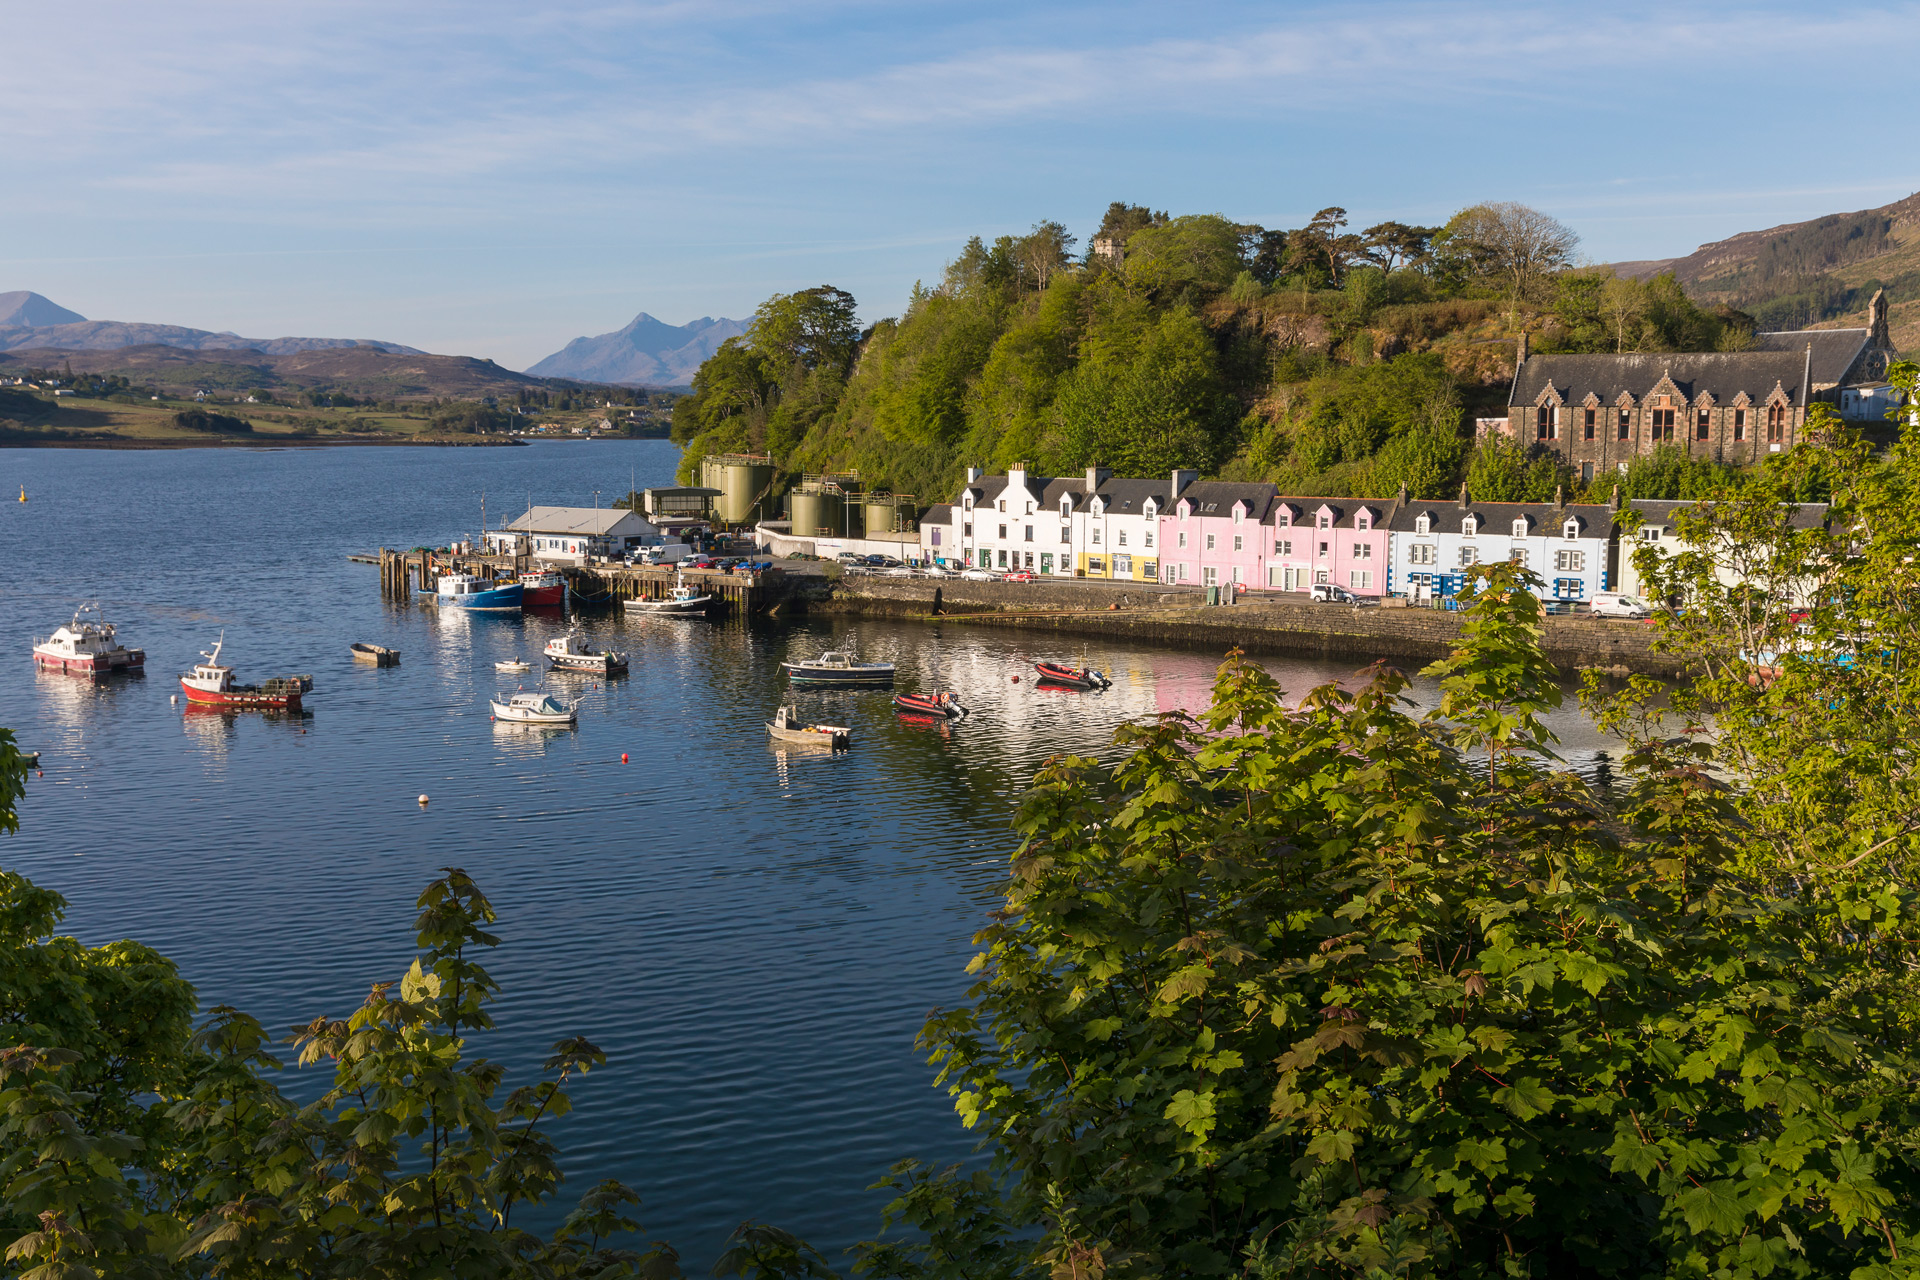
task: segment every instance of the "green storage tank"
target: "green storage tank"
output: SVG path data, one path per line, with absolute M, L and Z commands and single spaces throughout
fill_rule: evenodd
M 789 496 L 792 536 L 804 538 L 852 535 L 857 537 L 861 530 L 856 527 L 850 529 L 847 522 L 848 508 L 841 494 L 812 487 L 802 487 L 793 491 Z
M 868 536 L 894 533 L 900 530 L 896 498 L 890 494 L 868 494 L 864 502 L 864 515 L 865 529 Z

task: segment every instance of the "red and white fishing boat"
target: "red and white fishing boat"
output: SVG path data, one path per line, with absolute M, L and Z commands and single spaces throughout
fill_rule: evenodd
M 115 628 L 101 617 L 98 604 L 80 605 L 69 624 L 58 629 L 49 637 L 36 641 L 33 652 L 36 663 L 42 667 L 80 674 L 96 674 L 119 670 L 141 670 L 146 656 L 143 650 L 126 648 L 115 640 Z
M 218 662 L 224 635 L 211 651 L 202 651 L 203 662 L 181 677 L 181 686 L 191 705 L 240 709 L 273 709 L 300 710 L 302 695 L 312 689 L 311 675 L 293 675 L 271 679 L 258 686 L 235 684 L 232 668 Z
M 566 603 L 567 586 L 565 578 L 559 570 L 550 568 L 526 571 L 518 576 L 523 587 L 522 608 L 547 607 L 560 607 Z

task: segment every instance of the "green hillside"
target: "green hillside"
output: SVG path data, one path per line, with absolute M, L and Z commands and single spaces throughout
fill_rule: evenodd
M 858 470 L 869 485 L 938 501 L 950 496 L 970 463 L 997 469 L 1023 461 L 1042 473 L 1073 473 L 1095 463 L 1136 475 L 1187 467 L 1230 478 L 1272 480 L 1291 492 L 1387 497 L 1404 485 L 1418 496 L 1448 496 L 1465 476 L 1517 497 L 1546 497 L 1569 478 L 1553 463 L 1513 449 L 1473 452 L 1473 418 L 1503 413 L 1519 332 L 1528 330 L 1537 350 L 1679 350 L 1739 341 L 1743 317 L 1698 308 L 1670 276 L 1643 283 L 1571 268 L 1578 237 L 1543 215 L 1516 205 L 1476 205 L 1436 229 L 1390 222 L 1351 232 L 1342 209 L 1325 209 L 1303 228 L 1273 231 L 1208 214 L 1181 217 L 1116 202 L 1082 256 L 1059 223 L 1038 223 L 1029 235 L 967 242 L 934 286 L 916 285 L 901 316 L 858 330 L 853 297 L 829 285 L 767 300 L 748 327 L 703 364 L 673 416 L 687 478 L 709 452 L 769 452 L 788 473 Z

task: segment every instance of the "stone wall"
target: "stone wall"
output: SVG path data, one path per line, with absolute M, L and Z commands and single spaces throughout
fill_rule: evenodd
M 1365 664 L 1379 658 L 1422 664 L 1446 655 L 1459 640 L 1459 615 L 1437 610 L 1312 604 L 1298 597 L 1245 597 L 1236 605 L 1206 607 L 1194 591 L 1168 591 L 1155 585 L 1072 582 L 1013 583 L 855 576 L 834 585 L 829 599 L 809 602 L 815 610 L 883 616 L 941 615 L 965 623 L 1105 636 L 1224 652 L 1231 647 Z M 1556 615 L 1546 618 L 1545 648 L 1550 659 L 1563 670 L 1597 667 L 1672 677 L 1683 672 L 1679 658 L 1653 650 L 1654 629 L 1642 622 Z

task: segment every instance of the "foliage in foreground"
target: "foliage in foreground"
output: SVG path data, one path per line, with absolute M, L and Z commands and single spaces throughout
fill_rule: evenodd
M 934 1016 L 924 1034 L 963 1115 L 993 1154 L 1006 1197 L 989 1205 L 959 1172 L 908 1171 L 895 1211 L 931 1234 L 865 1255 L 877 1276 L 962 1276 L 1050 1270 L 1054 1276 L 1846 1276 L 1872 1280 L 1920 1273 L 1920 1168 L 1916 1168 L 1915 914 L 1910 845 L 1886 845 L 1881 812 L 1844 877 L 1756 865 L 1753 793 L 1726 785 L 1709 735 L 1664 736 L 1636 685 L 1609 720 L 1628 740 L 1622 784 L 1608 797 L 1556 766 L 1541 717 L 1562 695 L 1540 648 L 1541 609 L 1523 569 L 1485 568 L 1455 655 L 1433 667 L 1444 697 L 1429 716 L 1412 714 L 1401 675 L 1380 667 L 1356 693 L 1325 686 L 1289 709 L 1269 675 L 1236 657 L 1223 666 L 1210 710 L 1121 730 L 1126 757 L 1110 767 L 1084 757 L 1052 760 L 1023 805 L 1005 910 L 982 934 L 973 1007 Z M 1846 799 L 1828 793 L 1796 815 L 1845 830 Z M 1856 718 L 1914 717 L 1910 702 L 1854 707 Z M 1014 1250 L 1021 1264 L 978 1269 L 964 1260 Z

